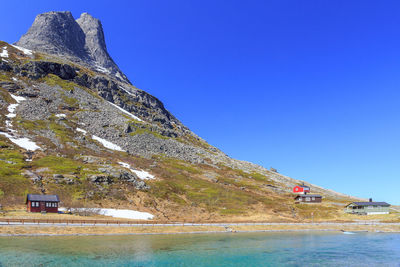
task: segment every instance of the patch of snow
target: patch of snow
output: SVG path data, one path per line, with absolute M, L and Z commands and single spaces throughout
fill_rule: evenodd
M 142 170 L 138 170 L 132 169 L 130 165 L 128 163 L 122 162 L 118 162 L 119 164 L 125 168 L 129 169 L 131 172 L 135 173 L 138 177 L 139 178 L 143 180 L 154 179 L 155 179 L 154 175 L 151 174 L 147 172 Z
M 131 170 L 130 167 L 131 166 L 127 163 L 122 162 L 118 162 L 120 165 Z
M 140 121 L 144 121 L 142 120 L 136 116 L 127 111 L 120 107 L 115 104 L 108 101 L 108 103 L 109 103 L 115 107 L 119 109 L 119 110 L 128 115 L 134 119 Z
M 27 138 L 24 137 L 20 138 L 16 138 L 6 133 L 2 132 L 0 132 L 0 134 L 5 136 L 6 137 L 12 142 L 24 149 L 34 151 L 38 149 L 42 149 L 40 147 L 36 145 L 36 143 Z
M 8 58 L 8 53 L 6 45 L 5 47 L 4 45 L 2 53 L 0 53 L 0 57 L 7 58 Z
M 6 137 L 12 142 L 24 149 L 34 151 L 41 148 L 34 142 L 29 139 L 24 137 L 20 137 L 18 138 L 14 136 L 4 132 L 0 132 L 0 134 L 5 136 Z M 24 97 L 18 96 L 11 94 L 10 94 L 13 99 L 18 103 L 16 104 L 10 104 L 7 109 L 10 113 L 5 116 L 8 118 L 12 118 L 16 117 L 15 110 L 21 101 L 27 100 Z M 6 121 L 6 127 L 8 131 L 12 133 L 16 133 L 16 130 L 11 129 L 12 125 L 11 121 L 7 120 Z
M 26 100 L 26 98 L 19 96 L 15 96 L 17 95 L 10 94 L 13 99 L 18 103 L 22 102 L 22 101 Z
M 121 72 L 117 72 L 115 76 L 120 79 L 123 80 L 123 78 L 120 73 Z
M 14 77 L 12 77 L 13 82 L 14 81 L 18 81 L 18 79 Z
M 10 104 L 7 109 L 8 109 L 8 110 L 10 113 L 6 115 L 6 117 L 11 118 L 12 118 L 16 117 L 15 110 L 19 104 Z
M 106 140 L 94 135 L 92 135 L 92 139 L 93 139 L 99 142 L 105 147 L 109 149 L 119 151 L 123 151 L 124 153 L 124 151 L 121 147 Z
M 79 128 L 76 128 L 76 131 L 83 133 L 85 136 L 87 133 L 87 131 L 83 129 Z
M 34 54 L 31 52 L 33 51 L 22 47 L 21 47 L 14 45 L 12 45 L 13 47 L 21 51 L 26 55 L 32 56 L 30 55 Z
M 138 220 L 146 220 L 153 219 L 154 215 L 150 214 L 150 213 L 124 209 L 101 209 L 100 212 L 102 215 L 109 216 L 117 218 L 122 218 Z
M 65 118 L 66 116 L 66 114 L 56 114 L 55 116 L 58 118 Z
M 95 68 L 96 70 L 103 73 L 110 74 L 110 71 L 103 67 L 98 65 L 96 65 Z
M 16 130 L 13 130 L 9 129 L 10 128 L 12 127 L 12 123 L 8 120 L 6 120 L 5 124 L 6 122 L 6 128 L 8 128 L 8 129 L 9 130 L 14 131 Z
M 134 96 L 133 93 L 130 92 L 124 88 L 120 86 L 119 88 L 122 89 L 122 90 L 130 95 Z
M 141 170 L 133 170 L 133 171 L 139 178 L 143 180 L 150 179 L 155 179 L 155 177 L 149 173 L 145 171 Z
M 150 214 L 150 213 L 124 209 L 107 209 L 87 208 L 73 208 L 72 211 L 76 210 L 81 212 L 87 210 L 91 211 L 92 210 L 98 210 L 100 215 L 109 216 L 117 218 L 121 218 L 137 220 L 146 220 L 153 219 L 154 215 Z M 58 210 L 63 212 L 67 211 L 67 208 L 61 206 Z
M 21 102 L 27 99 L 26 98 L 19 96 L 15 96 L 17 95 L 10 94 L 13 99 L 18 103 L 16 104 L 10 104 L 7 109 L 8 109 L 9 113 L 9 114 L 5 115 L 7 116 L 5 117 L 12 118 L 16 117 L 15 111 L 20 102 Z

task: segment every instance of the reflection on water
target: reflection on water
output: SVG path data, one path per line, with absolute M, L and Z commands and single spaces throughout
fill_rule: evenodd
M 350 235 L 346 235 L 339 233 L 318 233 L 257 233 L 241 234 L 155 235 L 124 236 L 44 237 L 0 237 L 0 267 L 7 266 L 301 266 L 305 265 L 312 266 L 400 266 L 400 234 L 371 234 L 365 233 Z

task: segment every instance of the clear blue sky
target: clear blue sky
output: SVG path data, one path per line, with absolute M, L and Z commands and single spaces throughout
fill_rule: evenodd
M 0 39 L 13 43 L 29 28 L 36 14 L 54 10 L 70 10 L 76 18 L 83 12 L 88 12 L 102 21 L 110 54 L 136 86 L 147 91 L 162 100 L 168 109 L 196 133 L 232 157 L 276 168 L 283 174 L 345 193 L 400 205 L 400 172 L 400 1 L 284 1 L 224 1 L 212 0 L 194 1 L 182 0 L 154 1 L 2 1 Z

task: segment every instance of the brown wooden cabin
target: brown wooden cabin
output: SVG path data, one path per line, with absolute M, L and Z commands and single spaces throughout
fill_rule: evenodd
M 26 199 L 27 211 L 30 212 L 41 212 L 58 213 L 58 205 L 60 201 L 58 195 L 46 195 L 32 194 L 28 194 Z
M 298 203 L 321 203 L 322 201 L 322 196 L 317 194 L 305 194 L 303 195 L 299 195 L 295 197 L 295 202 Z

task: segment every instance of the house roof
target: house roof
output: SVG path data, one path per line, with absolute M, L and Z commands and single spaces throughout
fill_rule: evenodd
M 28 194 L 27 197 L 27 201 L 43 201 L 56 202 L 60 202 L 58 195 L 46 195 L 32 194 Z
M 294 187 L 308 188 L 308 189 L 311 187 L 304 185 L 297 185 Z
M 301 197 L 323 197 L 321 195 L 315 194 L 306 194 L 304 195 L 297 195 L 296 198 Z
M 389 206 L 391 205 L 385 202 L 353 202 L 348 205 L 353 204 L 354 204 L 358 206 Z

